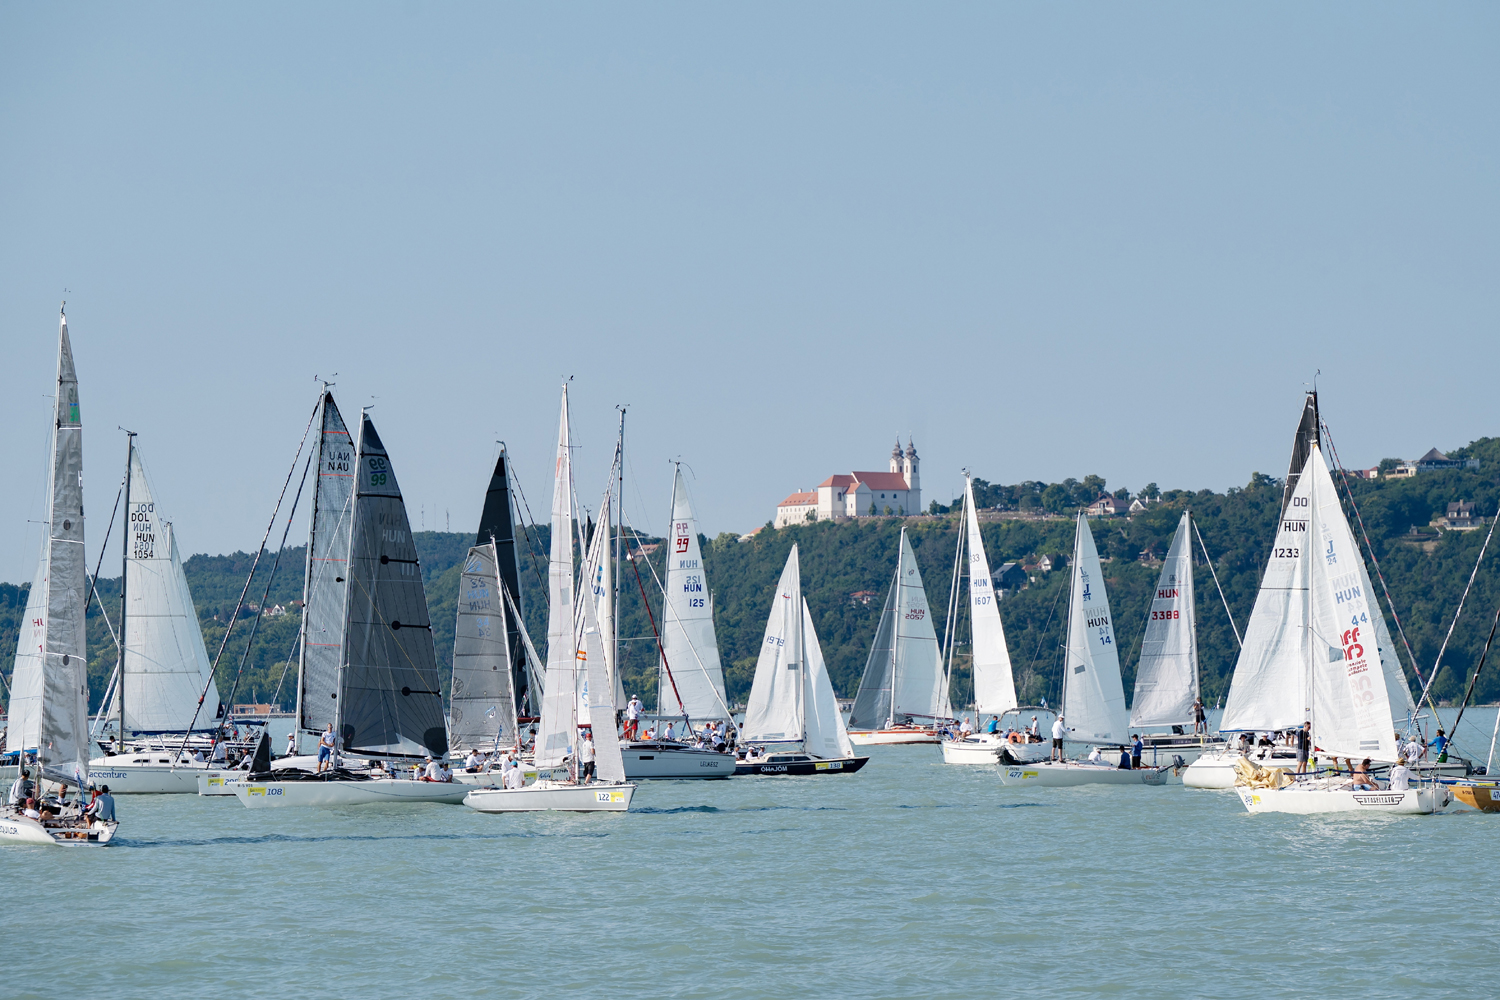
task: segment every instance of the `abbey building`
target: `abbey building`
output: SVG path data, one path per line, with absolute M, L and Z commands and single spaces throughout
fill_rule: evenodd
M 845 517 L 917 514 L 921 512 L 919 473 L 919 459 L 910 438 L 903 454 L 898 438 L 891 454 L 888 472 L 857 472 L 830 476 L 814 490 L 794 492 L 778 505 L 774 524 L 777 528 L 809 521 Z

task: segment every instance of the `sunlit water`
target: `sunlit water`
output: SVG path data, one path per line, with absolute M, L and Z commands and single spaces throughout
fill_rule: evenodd
M 1462 809 L 1427 819 L 1249 817 L 1232 794 L 1165 787 L 1007 790 L 990 768 L 943 766 L 937 747 L 869 748 L 873 760 L 859 775 L 644 784 L 629 815 L 484 816 L 457 805 L 247 811 L 235 799 L 162 796 L 121 798 L 121 836 L 111 848 L 6 848 L 0 854 L 5 919 L 0 941 L 7 996 L 182 997 L 716 997 L 1107 996 L 1130 997 L 1487 997 L 1496 994 L 1497 817 Z M 1483 759 L 1494 709 L 1466 716 L 1462 741 Z

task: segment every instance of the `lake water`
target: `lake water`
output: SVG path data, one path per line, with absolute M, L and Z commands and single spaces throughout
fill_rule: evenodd
M 162 796 L 120 798 L 121 836 L 111 849 L 8 848 L 0 852 L 7 932 L 0 933 L 7 996 L 358 998 L 497 997 L 691 998 L 904 997 L 944 994 L 1051 997 L 1492 997 L 1497 991 L 1496 847 L 1500 818 L 1462 809 L 1427 818 L 1248 816 L 1232 793 L 1164 787 L 1007 790 L 989 768 L 941 765 L 938 747 L 870 747 L 872 761 L 856 776 L 645 783 L 630 815 L 485 816 L 460 806 L 362 807 L 343 810 L 245 810 L 235 799 Z M 1495 709 L 1468 713 L 1460 741 L 1483 760 Z

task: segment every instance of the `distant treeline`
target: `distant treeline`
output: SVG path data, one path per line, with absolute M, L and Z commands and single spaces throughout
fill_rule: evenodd
M 939 636 L 944 632 L 957 523 L 958 501 L 922 518 L 872 518 L 761 530 L 743 542 L 735 533 L 700 539 L 731 702 L 742 702 L 748 694 L 772 592 L 792 543 L 800 546 L 804 590 L 837 692 L 854 695 L 894 567 L 901 526 L 906 526 L 917 554 Z M 1428 472 L 1409 479 L 1351 480 L 1352 492 L 1422 678 L 1428 677 L 1486 533 L 1429 530 L 1451 501 L 1472 500 L 1481 516 L 1492 519 L 1500 502 L 1500 439 L 1484 438 L 1449 455 L 1480 460 L 1480 469 Z M 1129 699 L 1149 596 L 1182 511 L 1191 508 L 1241 633 L 1250 615 L 1279 514 L 1282 479 L 1256 472 L 1245 486 L 1223 492 L 1143 489 L 1158 502 L 1136 515 L 1091 522 L 1104 567 Z M 255 612 L 245 607 L 218 664 L 217 684 L 226 699 L 239 672 L 236 702 L 294 704 L 304 548 L 283 551 L 266 603 L 287 613 L 262 619 L 249 657 L 244 656 Z M 1019 692 L 1024 702 L 1058 698 L 1067 572 L 1033 573 L 1034 583 L 1006 595 L 1000 606 Z M 1433 691 L 1442 701 L 1458 698 L 1476 663 L 1500 598 L 1500 568 L 1488 557 L 1440 666 Z M 460 564 L 472 534 L 420 532 L 416 534 L 440 666 L 450 664 Z M 211 659 L 218 653 L 253 558 L 245 553 L 189 558 L 186 569 Z M 1200 548 L 1195 548 L 1198 634 L 1203 691 L 1211 704 L 1225 695 L 1237 653 L 1236 640 Z M 1072 550 L 1073 521 L 1065 516 L 987 520 L 982 529 L 992 569 Z M 655 705 L 657 654 L 635 575 L 627 564 L 621 584 L 621 665 L 628 693 Z M 1031 482 L 1005 486 L 975 480 L 979 507 L 1067 514 L 1107 489 L 1101 477 L 1050 484 Z M 545 656 L 545 562 L 550 533 L 546 525 L 528 528 L 519 540 L 524 608 L 532 640 Z M 92 707 L 98 707 L 115 660 L 114 648 L 96 603 L 88 611 Z M 0 668 L 8 680 L 28 587 L 0 583 Z M 658 549 L 640 566 L 644 588 L 659 616 L 663 551 Z M 967 649 L 960 643 L 955 658 L 953 704 L 970 702 Z M 276 556 L 267 552 L 249 589 L 249 603 L 259 605 Z M 100 580 L 99 592 L 112 620 L 118 617 L 119 579 Z M 1479 699 L 1500 698 L 1500 681 L 1492 664 L 1478 686 Z M 1403 645 L 1400 654 L 1413 688 L 1418 684 Z

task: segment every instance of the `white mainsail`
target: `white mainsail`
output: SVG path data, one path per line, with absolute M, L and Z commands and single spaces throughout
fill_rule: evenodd
M 1012 670 L 997 598 L 994 592 L 974 501 L 972 479 L 965 475 L 965 500 L 969 571 L 969 586 L 972 638 L 972 666 L 976 713 L 1001 715 L 1018 707 Z
M 898 563 L 848 725 L 857 730 L 870 730 L 910 721 L 926 724 L 951 716 L 940 649 L 918 565 L 904 526 L 900 538 Z
M 81 422 L 76 374 L 65 315 L 60 318 L 58 366 L 48 490 L 47 532 L 27 605 L 27 618 L 20 632 L 13 672 L 7 747 L 35 750 L 37 760 L 46 776 L 82 786 L 87 784 L 89 743 L 87 701 L 85 622 L 88 577 L 84 553 Z
M 1072 738 L 1080 742 L 1123 743 L 1128 737 L 1129 723 L 1107 593 L 1095 544 L 1085 515 L 1078 514 L 1071 580 L 1070 614 L 1066 652 L 1062 713 L 1067 728 L 1076 734 Z
M 350 520 L 355 470 L 355 447 L 330 391 L 324 391 L 316 421 L 319 428 L 316 459 L 317 473 L 309 532 L 304 589 L 304 615 L 297 706 L 297 726 L 304 731 L 320 731 L 335 720 L 339 665 L 344 643 L 346 582 L 351 529 Z
M 600 645 L 594 659 L 602 661 L 606 685 L 611 695 L 609 701 L 613 717 L 614 690 L 609 649 L 613 613 L 613 595 L 608 573 L 611 563 L 609 527 L 613 500 L 612 489 L 606 491 L 601 503 L 599 520 L 588 543 L 580 580 L 590 590 L 587 599 L 576 603 L 574 633 L 581 660 L 583 647 L 582 637 L 586 627 L 586 610 L 592 608 Z M 591 671 L 579 669 L 575 678 L 578 688 L 577 719 L 580 724 L 588 724 L 592 721 L 591 707 L 598 700 L 591 691 Z M 603 614 L 605 608 L 610 611 L 608 627 Z
M 754 743 L 797 742 L 803 739 L 802 673 L 805 668 L 799 635 L 801 595 L 798 547 L 793 544 L 774 594 L 746 709 L 741 741 Z
M 602 634 L 593 602 L 585 600 L 583 604 L 583 627 L 577 655 L 588 681 L 586 687 L 591 736 L 595 747 L 595 767 L 598 780 L 606 782 L 623 782 L 625 778 L 624 763 L 619 744 L 612 685 L 606 667 Z M 607 562 L 607 530 L 605 549 Z
M 833 690 L 808 606 L 803 598 L 801 640 L 803 647 L 803 656 L 807 665 L 803 715 L 804 747 L 811 754 L 825 758 L 852 758 L 855 753 Z
M 211 667 L 171 524 L 160 515 L 139 448 L 132 445 L 126 526 L 124 654 L 122 659 L 123 729 L 126 733 L 183 732 L 197 715 L 200 728 L 214 728 L 219 705 L 218 693 L 210 677 Z M 207 688 L 202 710 L 198 711 L 198 697 Z
M 577 645 L 574 640 L 575 611 L 572 487 L 568 394 L 563 384 L 551 519 L 548 585 L 549 589 L 548 645 L 540 716 L 535 746 L 535 763 L 538 768 L 562 767 L 568 756 L 576 722 Z
M 495 750 L 518 745 L 517 714 L 510 657 L 512 645 L 507 625 L 507 610 L 496 544 L 492 542 L 469 548 L 460 578 L 450 694 L 449 741 L 455 749 L 477 748 Z
M 663 658 L 659 665 L 659 710 L 664 714 L 678 713 L 677 698 L 681 699 L 681 710 L 694 720 L 722 719 L 728 717 L 722 668 L 714 630 L 712 607 L 698 539 L 698 527 L 679 467 L 675 470 L 661 635 Z M 676 697 L 669 700 L 675 680 Z M 669 681 L 666 668 L 670 667 L 672 677 Z
M 1320 751 L 1331 756 L 1394 762 L 1398 755 L 1391 719 L 1391 706 L 1374 623 L 1381 613 L 1371 602 L 1360 554 L 1319 449 L 1314 446 L 1301 480 L 1311 483 L 1311 530 L 1309 645 L 1308 666 L 1311 672 L 1311 714 L 1313 742 Z
M 1144 632 L 1129 723 L 1134 727 L 1188 724 L 1194 721 L 1193 706 L 1199 692 L 1199 675 L 1195 629 L 1190 513 L 1184 511 L 1166 557 L 1153 598 Z

